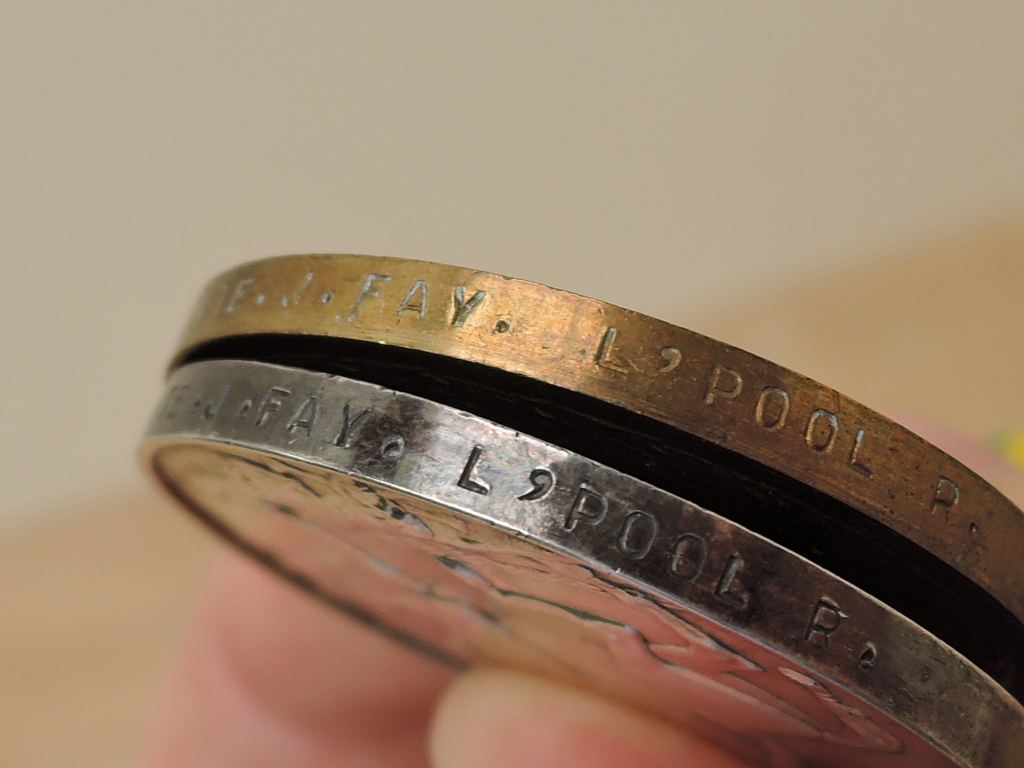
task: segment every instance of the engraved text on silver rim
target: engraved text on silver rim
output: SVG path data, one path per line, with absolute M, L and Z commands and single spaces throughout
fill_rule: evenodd
M 695 505 L 573 454 L 433 402 L 345 379 L 255 363 L 207 362 L 179 370 L 149 432 L 153 468 L 182 500 L 286 575 L 342 609 L 450 663 L 499 662 L 555 675 L 695 725 L 731 749 L 770 766 L 919 766 L 984 765 L 984 754 L 1022 754 L 1000 742 L 1006 721 L 1021 720 L 1020 708 L 962 657 L 858 590 L 766 540 Z M 971 730 L 976 754 L 945 755 L 928 743 L 964 743 L 958 728 Z M 949 695 L 967 689 L 977 696 Z

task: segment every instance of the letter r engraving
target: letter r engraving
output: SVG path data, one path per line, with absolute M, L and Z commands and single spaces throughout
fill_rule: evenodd
M 831 637 L 840 627 L 845 619 L 849 618 L 848 614 L 844 613 L 838 603 L 830 598 L 824 596 L 817 603 L 805 636 L 805 640 L 825 649 L 829 648 Z

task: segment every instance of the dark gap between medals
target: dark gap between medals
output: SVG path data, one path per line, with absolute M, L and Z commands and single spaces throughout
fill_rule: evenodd
M 985 589 L 912 541 L 843 502 L 765 465 L 674 427 L 601 400 L 500 369 L 427 352 L 349 339 L 281 334 L 256 334 L 219 339 L 195 347 L 181 360 L 181 364 L 203 360 L 245 360 L 283 365 L 358 379 L 448 405 L 567 449 L 696 503 L 799 554 L 878 599 L 962 653 L 1024 704 L 1024 625 Z

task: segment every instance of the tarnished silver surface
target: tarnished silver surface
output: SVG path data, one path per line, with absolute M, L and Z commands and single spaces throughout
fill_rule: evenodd
M 193 364 L 176 371 L 143 445 L 145 461 L 171 492 L 235 543 L 331 604 L 448 663 L 496 663 L 523 667 L 580 684 L 692 726 L 753 762 L 775 767 L 912 768 L 947 766 L 1018 768 L 1024 764 L 1024 708 L 962 656 L 871 597 L 806 560 L 702 508 L 590 460 L 451 408 L 365 383 L 260 363 L 219 361 Z

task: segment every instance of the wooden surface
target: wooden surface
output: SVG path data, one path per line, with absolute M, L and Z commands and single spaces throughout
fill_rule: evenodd
M 21 768 L 63 766 L 115 768 L 131 765 L 137 738 L 214 544 L 203 530 L 141 486 L 90 504 L 61 522 L 23 531 L 0 542 L 0 727 L 0 765 Z M 755 298 L 699 322 L 697 329 L 804 372 L 882 410 L 920 416 L 983 438 L 1024 420 L 1024 219 L 1007 221 L 900 254 L 880 257 L 874 266 L 794 285 L 791 289 Z M 1024 491 L 1017 476 L 1004 472 L 995 480 L 1012 493 Z M 984 463 L 983 455 L 963 458 Z
M 74 511 L 60 521 L 20 533 L 0 543 L 0 754 L 0 766 L 7 768 L 115 768 L 132 765 L 139 733 L 199 583 L 204 565 L 215 545 L 207 533 L 154 492 L 141 485 Z

